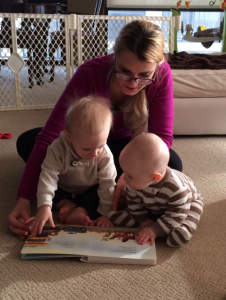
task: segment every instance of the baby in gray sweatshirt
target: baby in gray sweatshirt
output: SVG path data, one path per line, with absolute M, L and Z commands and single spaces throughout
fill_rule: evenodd
M 106 144 L 110 129 L 112 125 L 112 115 L 107 99 L 93 96 L 87 96 L 72 103 L 67 112 L 65 120 L 65 130 L 61 132 L 60 137 L 55 140 L 48 148 L 45 160 L 42 165 L 42 169 L 39 180 L 37 192 L 37 206 L 38 210 L 33 222 L 31 230 L 32 235 L 40 234 L 46 221 L 54 228 L 51 210 L 55 191 L 60 189 L 62 196 L 58 200 L 54 207 L 59 211 L 59 218 L 63 223 L 85 225 L 92 225 L 108 227 L 113 226 L 112 222 L 107 217 L 111 209 L 115 187 L 116 169 L 114 163 L 113 156 L 109 148 Z M 90 217 L 88 210 L 78 203 L 82 202 L 82 195 L 95 185 L 98 185 L 97 193 L 99 200 L 99 205 L 97 209 L 99 216 L 94 222 Z M 92 202 L 92 197 L 87 201 Z

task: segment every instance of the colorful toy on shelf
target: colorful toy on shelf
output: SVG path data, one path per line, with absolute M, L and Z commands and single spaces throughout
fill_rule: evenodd
M 222 2 L 221 0 L 219 1 L 223 3 L 220 5 L 220 8 L 223 10 L 225 10 L 226 6 L 226 0 L 225 0 Z
M 190 1 L 185 1 L 186 8 L 189 9 L 190 7 Z
M 197 30 L 198 33 L 202 33 L 200 32 L 207 29 L 205 28 L 207 27 L 200 25 Z
M 190 2 L 192 1 L 185 1 L 185 5 L 188 10 L 190 7 Z M 176 8 L 178 11 L 178 9 L 181 5 L 182 4 L 182 0 L 180 0 L 177 2 L 177 6 Z
M 186 36 L 192 36 L 193 32 L 192 34 L 193 30 L 192 25 L 191 24 L 187 24 L 185 29 L 186 31 Z
M 211 37 L 209 38 L 216 37 L 221 37 L 220 29 L 219 28 L 215 28 L 205 29 L 207 28 L 203 26 L 199 26 L 197 30 L 198 31 L 194 33 L 194 37 L 201 38 L 207 38 Z
M 182 0 L 180 0 L 177 2 L 177 6 L 176 8 L 178 11 L 178 9 L 181 5 L 182 4 Z

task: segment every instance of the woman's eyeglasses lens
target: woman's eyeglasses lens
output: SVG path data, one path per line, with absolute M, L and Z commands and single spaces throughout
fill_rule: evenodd
M 134 78 L 128 75 L 116 71 L 116 73 L 115 71 L 117 77 L 122 80 L 126 81 L 130 81 L 132 79 L 134 79 Z M 153 80 L 149 79 L 135 78 L 137 79 L 135 79 L 137 83 L 140 84 L 147 85 L 151 83 L 152 83 Z

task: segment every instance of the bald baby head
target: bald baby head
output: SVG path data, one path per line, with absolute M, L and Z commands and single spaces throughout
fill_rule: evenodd
M 134 177 L 139 175 L 137 174 L 143 174 L 146 176 L 151 176 L 154 174 L 161 174 L 161 178 L 165 172 L 168 164 L 169 158 L 169 151 L 166 145 L 161 138 L 154 134 L 150 133 L 145 133 L 147 134 L 142 134 L 134 138 L 122 151 L 119 158 L 120 164 L 122 168 L 125 173 L 132 174 L 129 176 Z

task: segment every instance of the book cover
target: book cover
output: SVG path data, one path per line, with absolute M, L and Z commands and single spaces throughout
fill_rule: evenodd
M 44 227 L 42 233 L 35 237 L 29 235 L 22 249 L 22 259 L 40 259 L 64 257 L 80 257 L 82 262 L 109 263 L 132 264 L 139 264 L 156 265 L 156 252 L 155 245 L 151 246 L 149 241 L 145 245 L 141 245 L 136 242 L 136 233 L 139 229 L 133 229 L 114 227 L 109 228 L 73 225 L 58 225 L 54 228 L 48 227 Z

